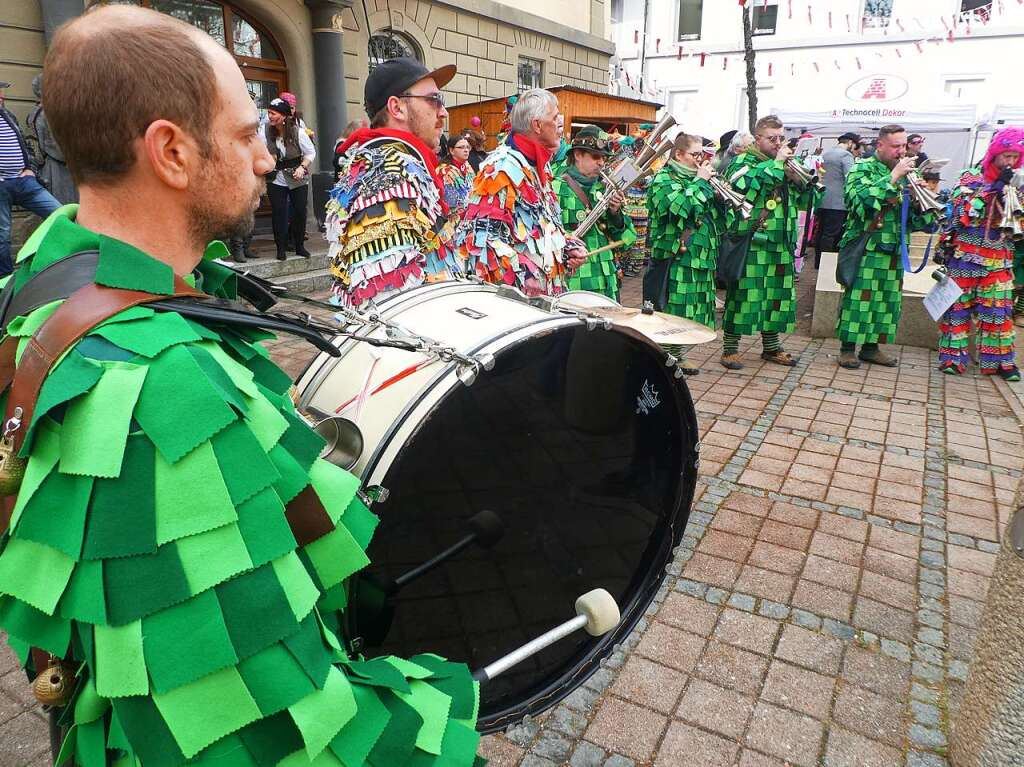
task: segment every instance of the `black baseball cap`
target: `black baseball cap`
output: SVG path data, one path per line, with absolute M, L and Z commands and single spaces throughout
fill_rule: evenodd
M 371 117 L 384 108 L 389 98 L 403 93 L 416 82 L 426 78 L 433 78 L 438 88 L 442 88 L 451 81 L 456 73 L 456 65 L 446 65 L 431 71 L 419 61 L 410 57 L 398 57 L 377 64 L 366 80 L 364 91 L 364 104 L 367 114 Z
M 287 117 L 292 116 L 292 108 L 288 102 L 280 98 L 275 98 L 269 102 L 267 108 L 268 110 L 277 112 Z
M 852 132 L 848 132 L 841 135 L 837 140 L 840 143 L 847 141 L 851 141 L 856 145 L 860 145 L 862 142 L 862 137 L 858 134 Z

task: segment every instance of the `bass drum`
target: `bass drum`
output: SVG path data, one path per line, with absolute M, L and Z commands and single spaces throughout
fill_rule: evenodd
M 373 506 L 381 522 L 368 551 L 372 565 L 354 577 L 347 616 L 349 637 L 366 656 L 434 652 L 478 669 L 573 616 L 574 599 L 599 586 L 614 595 L 623 616 L 617 628 L 597 639 L 579 631 L 482 686 L 479 729 L 489 733 L 549 708 L 578 687 L 631 631 L 652 601 L 685 528 L 695 489 L 699 443 L 695 411 L 685 383 L 667 366 L 664 351 L 634 331 L 589 323 L 577 315 L 548 311 L 513 292 L 467 281 L 426 285 L 381 302 L 379 316 L 470 355 L 494 354 L 495 365 L 467 385 L 460 380 L 458 363 L 339 337 L 340 359 L 321 354 L 299 378 L 299 407 L 349 416 L 362 430 L 364 447 L 353 468 L 366 489 L 386 487 L 387 497 Z M 397 589 L 394 580 L 463 539 L 473 527 L 468 520 L 483 509 L 496 513 L 504 530 L 490 548 L 471 544 L 434 569 Z

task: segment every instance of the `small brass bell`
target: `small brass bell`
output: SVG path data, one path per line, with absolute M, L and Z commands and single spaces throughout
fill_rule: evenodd
M 73 688 L 73 681 L 59 659 L 54 659 L 46 669 L 36 677 L 33 683 L 33 692 L 37 700 L 44 705 L 54 707 L 64 706 L 70 698 Z
M 0 440 L 0 497 L 15 495 L 20 488 L 24 475 L 27 463 L 26 459 L 17 455 L 14 445 L 14 434 L 21 426 L 22 409 L 16 406 L 12 416 L 5 425 Z

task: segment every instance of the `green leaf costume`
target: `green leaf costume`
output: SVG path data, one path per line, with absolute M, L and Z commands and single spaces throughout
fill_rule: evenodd
M 74 697 L 66 709 L 64 754 L 78 767 L 169 767 L 186 764 L 225 767 L 471 765 L 476 761 L 478 689 L 465 667 L 432 655 L 364 661 L 346 651 L 338 627 L 346 601 L 346 579 L 368 563 L 365 551 L 378 521 L 357 495 L 358 479 L 317 457 L 323 443 L 296 414 L 288 393 L 291 382 L 258 342 L 269 335 L 237 326 L 198 323 L 177 314 L 138 306 L 112 317 L 76 344 L 45 379 L 25 445 L 29 460 L 8 532 L 0 540 L 0 622 L 12 647 L 31 671 L 30 646 L 81 662 Z M 38 270 L 77 251 L 99 249 L 96 282 L 163 294 L 173 291 L 171 267 L 122 242 L 92 233 L 73 222 L 76 206 L 66 206 L 50 217 L 22 249 L 15 278 L 20 286 Z M 211 261 L 203 261 L 198 287 L 224 297 L 233 294 L 233 274 Z M 13 320 L 8 329 L 24 349 L 32 333 L 57 306 L 55 302 Z
M 799 211 L 808 207 L 813 193 L 802 189 L 785 177 L 783 162 L 768 158 L 752 147 L 733 160 L 724 174 L 729 183 L 753 205 L 753 215 L 745 221 L 731 209 L 727 214 L 728 230 L 733 235 L 747 234 L 756 226 L 763 211 L 767 210 L 767 215 L 755 234 L 747 256 L 744 273 L 738 282 L 728 290 L 722 328 L 729 334 L 747 335 L 759 332 L 792 333 L 795 329 L 796 306 L 794 256 L 796 248 Z
M 560 177 L 553 180 L 552 187 L 557 196 L 561 211 L 561 221 L 566 233 L 573 231 L 588 212 L 606 193 L 601 179 L 585 180 L 577 174 L 574 178 L 580 183 L 588 200 L 588 205 L 584 205 L 566 180 L 567 175 L 575 171 L 570 165 Z M 617 300 L 618 292 L 617 268 L 613 250 L 590 256 L 567 280 L 567 290 L 584 290 L 602 293 L 610 298 Z M 636 233 L 630 218 L 621 211 L 615 213 L 607 210 L 595 226 L 588 231 L 583 240 L 588 251 L 595 250 L 617 240 L 623 240 L 623 247 L 627 247 L 635 241 Z
M 672 259 L 669 275 L 668 303 L 666 309 L 670 313 L 697 321 L 711 328 L 715 328 L 715 273 L 721 233 L 725 223 L 724 207 L 717 201 L 711 183 L 697 176 L 695 170 L 675 161 L 669 161 L 654 177 L 647 192 L 647 206 L 649 213 L 648 237 L 652 259 Z M 689 231 L 688 240 L 683 242 Z
M 843 236 L 839 244 L 840 250 L 861 235 L 881 215 L 881 227 L 869 237 L 856 279 L 851 289 L 845 291 L 837 324 L 837 336 L 842 343 L 891 343 L 895 339 L 901 313 L 903 268 L 900 251 L 901 195 L 906 183 L 894 184 L 891 180 L 891 169 L 874 157 L 857 162 L 847 176 L 844 195 L 848 214 Z M 922 216 L 912 204 L 908 221 L 908 232 L 928 229 L 935 219 L 933 215 Z

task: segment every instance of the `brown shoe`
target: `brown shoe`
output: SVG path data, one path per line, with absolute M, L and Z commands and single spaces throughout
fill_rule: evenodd
M 788 367 L 794 367 L 799 359 L 789 354 L 782 349 L 771 352 L 763 351 L 761 357 L 763 360 Z
M 744 368 L 744 366 L 740 361 L 740 355 L 738 354 L 723 355 L 720 360 L 720 364 L 727 369 L 732 370 L 740 370 Z
M 854 351 L 841 351 L 838 362 L 840 367 L 853 370 L 860 368 L 861 364 Z
M 888 367 L 896 367 L 898 364 L 898 358 L 893 355 L 886 354 L 879 349 L 867 353 L 862 349 L 858 355 L 860 360 L 872 364 Z
M 684 375 L 691 376 L 698 375 L 701 369 L 685 358 L 684 357 L 677 362 L 677 366 Z

